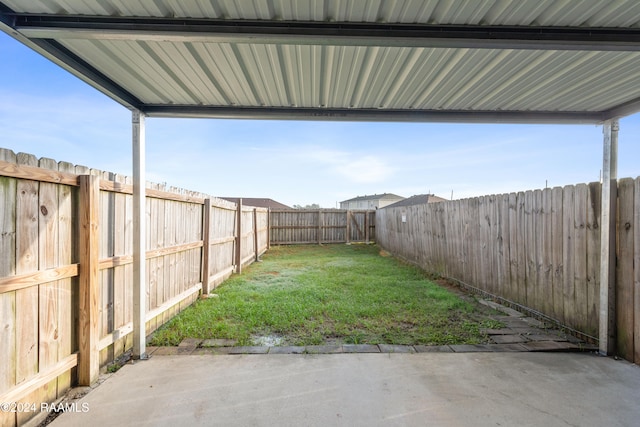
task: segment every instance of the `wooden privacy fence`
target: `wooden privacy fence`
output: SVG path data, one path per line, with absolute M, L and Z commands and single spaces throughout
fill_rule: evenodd
M 310 210 L 301 209 L 297 210 L 270 210 L 270 228 L 271 244 L 281 245 L 288 244 L 313 244 L 336 243 L 369 242 L 375 239 L 375 211 L 326 209 Z
M 0 149 L 0 340 L 0 402 L 53 402 L 75 382 L 87 382 L 92 361 L 104 366 L 132 347 L 133 225 L 133 196 L 129 178 L 48 159 L 37 160 L 34 156 Z M 196 299 L 201 291 L 208 292 L 232 273 L 255 260 L 268 246 L 267 209 L 248 207 L 184 190 L 165 190 L 164 186 L 148 183 L 146 202 L 146 331 L 150 333 Z M 0 413 L 0 426 L 21 425 L 36 413 Z
M 463 282 L 481 290 L 535 310 L 590 337 L 598 337 L 600 276 L 600 183 L 592 183 L 453 201 L 424 205 L 381 209 L 376 212 L 377 241 L 386 250 L 426 269 Z M 640 232 L 640 179 L 623 179 L 618 182 L 616 305 L 617 348 L 619 355 L 640 364 Z

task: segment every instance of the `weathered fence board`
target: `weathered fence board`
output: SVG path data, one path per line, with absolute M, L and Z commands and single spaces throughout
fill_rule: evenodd
M 634 325 L 633 323 L 634 357 L 635 363 L 640 363 L 640 178 L 636 178 L 634 182 L 633 201 L 633 224 L 632 226 L 635 230 L 633 242 L 633 287 L 634 291 L 633 300 Z
M 563 282 L 564 269 L 562 264 L 563 248 L 563 240 L 559 238 L 563 232 L 563 189 L 559 187 L 552 188 L 552 203 L 551 207 L 552 213 L 552 234 L 553 238 L 552 247 L 552 263 L 551 267 L 553 274 L 553 281 L 552 279 L 553 289 L 552 293 L 553 299 L 553 306 L 552 317 L 564 324 Z
M 59 281 L 48 282 L 38 285 L 38 332 L 38 372 L 45 371 L 55 366 L 58 361 L 58 348 L 60 344 L 60 336 L 58 332 L 59 311 L 60 299 L 58 295 Z M 40 271 L 58 267 L 59 261 L 58 185 L 49 183 L 40 183 L 39 194 L 39 218 L 38 267 Z M 55 378 L 38 392 L 38 401 L 51 401 L 57 397 L 57 378 Z M 52 159 L 40 159 L 39 167 L 52 170 L 57 170 L 58 164 Z
M 634 181 L 630 179 L 623 179 L 618 182 L 618 235 L 616 277 L 617 281 L 616 294 L 617 351 L 624 357 L 628 359 L 634 359 L 634 303 L 635 299 L 634 290 L 634 258 L 633 254 L 634 248 L 634 204 Z
M 634 207 L 633 230 L 635 228 L 633 245 L 634 249 L 633 253 L 634 265 L 633 285 L 629 285 L 635 290 L 634 297 L 634 356 L 633 360 L 637 363 L 640 363 L 640 178 L 636 178 L 634 182 Z
M 600 244 L 601 239 L 600 234 L 599 222 L 601 205 L 600 183 L 591 183 L 589 186 L 587 206 L 587 311 L 587 320 L 586 333 L 595 337 L 598 333 L 598 322 L 600 302 L 599 288 Z
M 0 277 L 14 276 L 16 272 L 16 207 L 17 179 L 9 177 L 0 176 L 0 251 L 3 255 L 0 259 Z M 3 362 L 0 367 L 0 395 L 15 387 L 16 383 L 16 291 L 0 292 L 0 358 Z M 0 160 L 9 164 L 16 164 L 16 157 L 13 152 L 0 149 Z M 15 414 L 0 412 L 0 425 L 15 425 Z
M 15 275 L 16 269 L 16 224 L 15 220 L 16 210 L 16 199 L 17 179 L 9 177 L 0 176 L 0 251 L 3 255 L 0 259 L 0 277 Z M 0 395 L 9 390 L 15 388 L 16 382 L 16 325 L 15 321 L 16 311 L 16 291 L 0 293 L 0 358 L 4 366 L 0 366 Z M 0 160 L 7 164 L 15 164 L 17 160 L 13 152 L 0 149 Z M 0 425 L 7 425 L 11 426 L 15 424 L 15 414 L 0 411 Z
M 38 285 L 16 291 L 16 368 L 16 385 L 37 375 L 38 371 L 38 328 L 39 324 L 38 319 L 39 308 L 38 299 L 39 290 Z M 38 223 L 39 217 L 38 200 L 39 182 L 31 180 L 20 180 L 17 187 L 16 226 L 16 274 L 38 271 L 38 258 L 39 246 Z M 19 153 L 17 159 L 19 165 L 38 166 L 35 156 Z M 38 390 L 32 392 L 24 399 L 38 399 Z M 18 423 L 25 414 L 17 414 Z
M 375 240 L 375 211 L 354 211 L 331 209 L 302 210 L 270 210 L 269 232 L 270 244 L 282 245 L 291 244 L 316 244 L 335 243 L 368 242 Z
M 591 183 L 540 190 L 405 207 L 380 209 L 376 213 L 377 241 L 385 250 L 427 269 L 455 279 L 487 292 L 537 311 L 590 337 L 597 337 L 599 308 L 600 228 L 600 183 Z M 640 232 L 640 179 L 620 179 L 618 186 L 618 230 L 616 287 L 618 342 L 618 353 L 629 360 L 640 364 Z

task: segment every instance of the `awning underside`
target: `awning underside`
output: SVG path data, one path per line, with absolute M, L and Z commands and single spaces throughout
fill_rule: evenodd
M 322 11 L 282 2 L 240 2 L 245 8 L 222 1 L 178 2 L 165 1 L 139 2 L 148 7 L 125 10 L 118 1 L 0 1 L 0 28 L 45 55 L 122 104 L 151 116 L 351 120 L 502 122 L 599 122 L 640 111 L 640 8 L 635 1 L 590 5 L 580 2 L 569 11 L 550 1 L 486 2 L 453 1 L 355 2 L 320 1 Z M 457 5 L 457 13 L 443 13 L 445 3 Z M 345 2 L 353 5 L 352 9 L 339 9 Z M 409 20 L 406 10 L 414 10 L 413 21 Z M 497 13 L 498 4 L 503 4 L 502 15 Z M 433 6 L 430 15 L 425 3 Z

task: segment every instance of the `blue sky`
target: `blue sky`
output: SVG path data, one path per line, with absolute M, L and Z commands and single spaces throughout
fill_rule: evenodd
M 180 119 L 147 119 L 147 179 L 217 196 L 268 197 L 289 205 L 318 203 L 323 207 L 336 207 L 337 202 L 360 195 L 389 192 L 405 196 L 430 192 L 445 198 L 462 198 L 556 186 L 597 181 L 602 167 L 602 127 L 593 125 L 495 125 L 375 123 Z M 0 32 L 0 54 L 3 59 L 0 69 L 0 108 L 1 147 L 131 176 L 131 116 L 128 110 L 4 34 Z M 621 120 L 619 143 L 619 178 L 640 176 L 640 113 Z

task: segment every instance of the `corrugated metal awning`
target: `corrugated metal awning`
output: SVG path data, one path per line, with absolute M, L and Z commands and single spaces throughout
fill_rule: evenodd
M 167 116 L 328 120 L 456 121 L 475 122 L 599 122 L 640 111 L 640 4 L 636 1 L 581 1 L 531 0 L 503 1 L 442 0 L 344 1 L 334 0 L 299 2 L 283 0 L 241 1 L 210 0 L 121 2 L 117 0 L 0 0 L 0 29 L 48 57 L 120 103 L 151 116 Z

